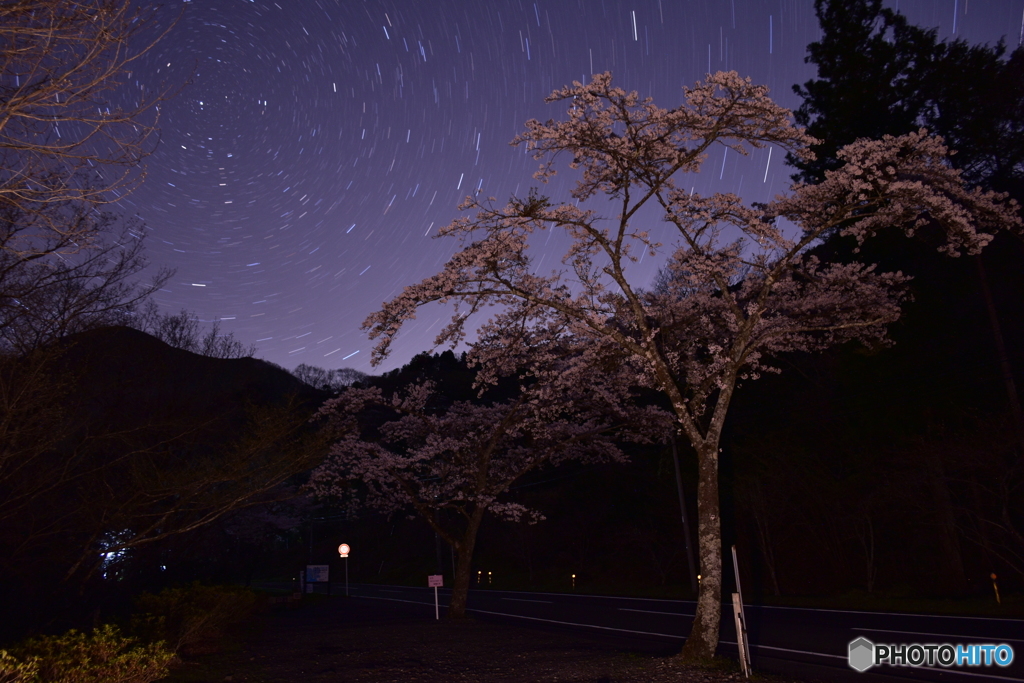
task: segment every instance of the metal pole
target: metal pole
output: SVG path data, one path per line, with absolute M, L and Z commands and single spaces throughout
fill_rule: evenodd
M 348 575 L 347 562 L 348 558 L 346 556 L 345 561 L 345 573 L 346 597 L 349 597 L 349 582 Z
M 743 603 L 736 547 L 733 543 L 731 550 L 734 568 L 734 573 L 737 591 L 736 596 L 739 603 L 739 614 L 741 622 L 741 632 L 737 632 L 737 639 L 740 644 L 740 654 L 744 661 L 744 669 L 749 678 L 750 665 L 749 652 L 749 643 L 747 637 L 747 623 Z
M 439 621 L 439 617 L 438 594 L 438 587 L 434 585 L 435 599 L 435 619 Z
M 739 593 L 733 592 L 732 598 L 735 627 L 737 635 L 737 646 L 742 670 L 744 677 L 749 678 L 750 674 L 749 659 L 745 634 L 745 624 L 743 623 L 742 610 L 742 604 Z
M 693 556 L 691 549 L 691 541 L 690 532 L 682 483 L 679 463 L 674 433 L 671 440 L 672 453 L 681 512 L 682 523 L 684 527 L 685 551 L 687 559 L 692 592 L 696 596 L 698 592 L 697 582 Z
M 734 543 L 731 547 L 731 551 L 734 568 L 734 574 L 737 592 L 740 598 L 741 606 L 743 602 L 739 569 L 738 566 L 736 546 Z M 745 614 L 743 616 L 745 620 Z

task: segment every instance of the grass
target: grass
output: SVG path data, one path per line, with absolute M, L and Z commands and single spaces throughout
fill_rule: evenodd
M 221 648 L 216 652 L 179 660 L 179 664 L 171 668 L 169 676 L 161 680 L 161 683 L 205 683 L 227 680 L 238 669 L 236 658 L 244 649 L 246 643 L 259 637 L 269 625 L 273 614 L 278 613 L 282 610 L 303 609 L 318 605 L 331 600 L 332 596 L 324 594 L 306 594 L 296 603 L 269 608 L 261 614 L 256 614 L 239 630 L 221 642 Z M 293 592 L 269 589 L 254 589 L 255 593 L 271 597 L 282 597 Z

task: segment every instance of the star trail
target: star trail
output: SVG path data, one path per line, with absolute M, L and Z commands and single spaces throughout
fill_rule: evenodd
M 178 271 L 154 298 L 167 313 L 186 308 L 256 347 L 258 356 L 290 368 L 300 363 L 375 372 L 402 364 L 417 352 L 428 350 L 445 314 L 440 308 L 424 310 L 405 330 L 387 364 L 378 370 L 369 366 L 371 343 L 359 326 L 363 319 L 406 286 L 436 272 L 456 248 L 454 241 L 432 239 L 437 229 L 459 216 L 456 206 L 467 194 L 481 193 L 502 201 L 535 185 L 536 161 L 508 143 L 530 118 L 559 118 L 563 111 L 542 101 L 554 88 L 610 70 L 617 85 L 650 96 L 663 108 L 679 104 L 682 89 L 711 71 L 734 70 L 770 87 L 777 102 L 794 109 L 801 103 L 790 88 L 816 75 L 803 61 L 806 45 L 820 36 L 811 0 L 487 0 L 196 0 L 162 7 L 151 35 L 177 22 L 131 75 L 141 85 L 185 84 L 161 109 L 161 144 L 147 161 L 148 179 L 120 206 L 146 221 L 150 263 Z M 1013 48 L 1024 17 L 1024 0 L 979 4 L 937 0 L 890 2 L 914 22 L 974 42 L 994 42 L 1004 35 Z M 792 170 L 768 147 L 744 158 L 728 150 L 711 154 L 701 174 L 686 182 L 698 192 L 732 191 L 751 201 L 765 200 L 787 187 Z M 555 199 L 566 199 L 573 177 L 566 172 L 543 189 Z M 547 269 L 557 263 L 560 247 L 552 243 L 536 256 Z M 652 277 L 660 263 L 650 258 L 641 265 Z

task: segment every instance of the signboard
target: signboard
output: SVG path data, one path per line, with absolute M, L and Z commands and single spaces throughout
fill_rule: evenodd
M 433 587 L 435 596 L 435 619 L 439 619 L 439 613 L 438 588 L 443 586 L 443 575 L 428 575 L 428 587 Z
M 329 565 L 307 565 L 306 570 L 306 579 L 307 583 L 325 583 L 329 581 Z

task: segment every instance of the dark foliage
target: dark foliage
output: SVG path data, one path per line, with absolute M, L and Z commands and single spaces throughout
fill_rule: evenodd
M 818 158 L 811 162 L 788 155 L 787 162 L 801 171 L 794 177 L 807 183 L 823 179 L 825 171 L 839 166 L 835 151 L 857 139 L 906 134 L 923 126 L 944 138 L 951 149 L 958 151 L 953 160 L 968 181 L 1021 198 L 1024 185 L 1024 48 L 1019 47 L 1007 56 L 1005 45 L 971 45 L 962 40 L 939 41 L 936 30 L 911 25 L 902 14 L 882 6 L 881 0 L 816 0 L 815 8 L 823 33 L 822 39 L 809 45 L 806 61 L 817 65 L 819 77 L 793 89 L 805 100 L 794 116 L 821 143 L 811 148 Z
M 989 590 L 991 571 L 1018 586 L 1024 578 L 1024 509 L 1021 505 L 1024 469 L 1017 388 L 1024 379 L 1024 320 L 1018 304 L 1024 294 L 1024 253 L 1017 235 L 1000 234 L 979 258 L 943 260 L 926 229 L 916 240 L 888 239 L 864 247 L 883 270 L 909 272 L 914 301 L 891 333 L 895 346 L 871 351 L 841 349 L 819 359 L 790 357 L 793 373 L 762 380 L 737 399 L 737 419 L 727 441 L 739 507 L 737 532 L 756 553 L 762 587 L 773 592 L 831 592 L 853 588 L 947 595 Z M 957 153 L 951 160 L 971 182 L 1024 199 L 1024 49 L 1007 56 L 1004 46 L 972 46 L 961 40 L 945 42 L 874 0 L 847 2 L 818 0 L 815 5 L 824 35 L 809 47 L 808 61 L 819 66 L 818 78 L 794 89 L 805 99 L 796 116 L 821 143 L 814 162 L 791 159 L 803 181 L 816 181 L 838 164 L 834 151 L 857 138 L 902 134 L 924 125 L 945 138 Z M 853 260 L 856 244 L 834 236 L 818 250 L 823 260 Z
M 285 372 L 252 358 L 215 359 L 172 348 L 142 332 L 126 328 L 104 328 L 66 338 L 61 344 L 18 359 L 6 359 L 1 368 L 3 437 L 0 455 L 0 600 L 5 616 L 0 622 L 12 630 L 73 625 L 83 610 L 111 606 L 137 589 L 160 584 L 164 572 L 178 580 L 192 578 L 182 570 L 197 549 L 176 540 L 255 505 L 294 495 L 289 479 L 316 464 L 325 452 L 323 442 L 307 420 L 326 395 L 306 387 Z M 17 612 L 34 618 L 11 619 Z
M 125 317 L 129 326 L 147 333 L 173 347 L 211 358 L 239 358 L 252 357 L 256 350 L 255 344 L 247 346 L 235 338 L 233 333 L 223 333 L 220 328 L 220 321 L 215 319 L 209 329 L 203 331 L 203 327 L 197 315 L 184 309 L 175 314 L 162 314 L 155 302 L 149 301 L 140 314 L 129 312 Z

